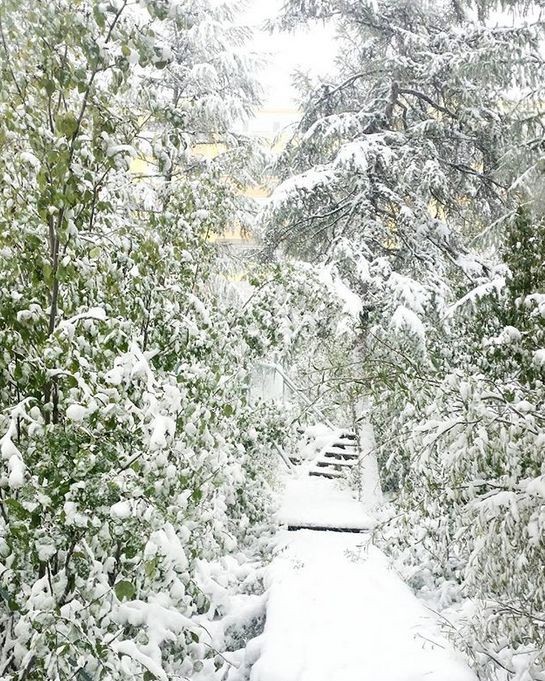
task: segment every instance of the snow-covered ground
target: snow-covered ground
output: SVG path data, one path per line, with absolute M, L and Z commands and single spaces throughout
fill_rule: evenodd
M 385 556 L 364 535 L 306 530 L 282 533 L 278 553 L 269 571 L 268 578 L 270 587 L 261 653 L 252 670 L 251 681 L 475 681 L 475 677 L 460 656 L 452 650 L 442 634 L 434 615 L 422 605 L 391 569 Z
M 250 674 L 251 681 L 476 681 L 475 677 L 461 657 L 452 649 L 442 633 L 436 616 L 419 601 L 391 568 L 385 555 L 372 544 L 370 533 L 320 531 L 304 529 L 293 532 L 282 530 L 279 535 L 277 553 L 267 573 L 268 596 L 265 629 L 251 653 L 255 661 Z M 300 477 L 289 480 L 279 515 L 281 522 L 292 525 L 319 526 L 372 527 L 372 520 L 348 491 L 337 487 L 335 481 Z
M 282 525 L 301 527 L 342 528 L 368 530 L 375 526 L 375 520 L 365 512 L 363 505 L 353 498 L 348 491 L 335 484 L 326 478 L 310 477 L 303 468 L 300 475 L 289 478 L 286 482 L 283 501 L 278 512 L 278 519 Z

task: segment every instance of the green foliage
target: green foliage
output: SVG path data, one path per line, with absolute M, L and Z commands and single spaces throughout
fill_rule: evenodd
M 7 0 L 1 7 L 0 159 L 3 167 L 0 219 L 0 676 L 7 679 L 135 679 L 187 674 L 194 665 L 213 672 L 217 659 L 191 638 L 194 616 L 208 612 L 209 602 L 197 583 L 198 565 L 243 546 L 255 523 L 266 524 L 271 441 L 282 436 L 279 414 L 265 414 L 247 404 L 248 375 L 269 330 L 264 322 L 250 336 L 239 318 L 239 300 L 222 294 L 223 271 L 210 237 L 249 212 L 237 189 L 240 156 L 227 150 L 219 160 L 204 162 L 192 150 L 198 142 L 229 133 L 233 121 L 255 101 L 255 85 L 238 53 L 246 33 L 231 21 L 225 7 L 217 17 L 208 1 L 176 13 L 168 2 L 151 0 L 138 10 L 127 1 L 56 0 L 48 4 Z M 227 64 L 214 84 L 195 77 L 194 66 Z M 226 79 L 234 86 L 224 108 L 217 104 Z M 261 429 L 259 440 L 246 438 L 250 421 Z M 176 87 L 187 93 L 187 100 L 172 102 Z M 210 44 L 201 38 L 210 28 L 217 36 Z M 192 32 L 188 20 L 204 29 Z M 246 98 L 236 106 L 241 90 Z
M 472 621 L 461 631 L 463 645 L 487 678 L 497 679 L 498 666 L 512 668 L 517 657 L 529 679 L 541 678 L 540 653 L 545 645 L 540 621 L 545 610 L 545 585 L 540 567 L 545 559 L 543 499 L 545 474 L 543 459 L 545 408 L 543 347 L 545 343 L 543 320 L 544 294 L 541 247 L 536 244 L 543 227 L 540 218 L 520 210 L 505 234 L 505 259 L 509 266 L 505 279 L 474 297 L 467 297 L 432 352 L 441 359 L 434 370 L 423 368 L 421 377 L 406 376 L 403 409 L 400 404 L 400 390 L 385 394 L 385 401 L 377 404 L 376 417 L 382 424 L 383 450 L 389 449 L 388 438 L 396 437 L 387 463 L 399 497 L 398 502 L 405 515 L 405 524 L 395 532 L 406 561 L 423 565 L 433 577 L 424 583 L 427 589 L 445 576 L 458 583 L 463 591 L 481 604 Z

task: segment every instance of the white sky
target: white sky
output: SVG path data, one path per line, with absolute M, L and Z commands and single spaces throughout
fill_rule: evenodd
M 265 91 L 265 108 L 293 109 L 296 105 L 296 93 L 291 84 L 291 74 L 297 70 L 308 71 L 315 75 L 327 73 L 331 68 L 336 48 L 333 29 L 316 23 L 312 24 L 309 29 L 299 29 L 292 33 L 280 33 L 270 34 L 260 29 L 265 21 L 276 16 L 285 0 L 249 0 L 247 9 L 243 15 L 243 21 L 256 29 L 256 35 L 253 50 L 269 54 L 269 64 L 264 70 L 262 83 Z

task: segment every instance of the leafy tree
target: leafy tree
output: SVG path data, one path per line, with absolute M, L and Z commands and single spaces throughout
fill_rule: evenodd
M 286 430 L 277 411 L 247 404 L 248 373 L 259 354 L 252 346 L 256 336 L 269 330 L 260 324 L 251 337 L 241 322 L 238 300 L 226 297 L 219 283 L 223 274 L 210 235 L 220 232 L 243 211 L 235 183 L 224 180 L 227 167 L 236 175 L 236 135 L 228 135 L 235 116 L 249 108 L 255 92 L 245 60 L 236 57 L 241 31 L 226 23 L 226 9 L 193 3 L 57 0 L 47 5 L 7 0 L 1 6 L 0 156 L 3 168 L 0 219 L 0 585 L 1 677 L 13 679 L 165 678 L 223 665 L 202 627 L 211 606 L 198 581 L 199 560 L 212 560 L 241 546 L 267 522 L 271 441 L 281 441 Z M 229 146 L 216 162 L 199 158 L 198 143 L 214 141 L 220 132 Z M 220 74 L 197 92 L 198 70 Z M 167 96 L 174 87 L 184 88 L 178 99 Z M 228 79 L 232 87 L 229 99 L 222 96 Z
M 543 432 L 544 404 L 542 348 L 545 342 L 542 319 L 543 295 L 542 257 L 537 241 L 542 230 L 541 220 L 526 209 L 520 210 L 506 232 L 504 257 L 509 266 L 506 277 L 475 299 L 466 298 L 454 319 L 451 339 L 460 338 L 455 354 L 442 351 L 447 361 L 429 377 L 428 385 L 411 380 L 407 382 L 408 407 L 392 420 L 398 434 L 397 455 L 407 462 L 400 501 L 409 519 L 403 531 L 412 536 L 414 554 L 408 562 L 424 564 L 436 583 L 447 575 L 481 604 L 464 633 L 466 646 L 486 678 L 495 679 L 507 670 L 518 670 L 530 679 L 540 679 L 544 644 L 541 621 L 545 605 L 540 566 L 543 560 Z M 405 550 L 412 542 L 402 541 Z M 522 248 L 530 242 L 535 248 Z

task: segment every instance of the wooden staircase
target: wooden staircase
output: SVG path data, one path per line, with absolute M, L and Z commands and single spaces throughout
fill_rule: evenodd
M 261 378 L 250 392 L 250 402 L 262 400 L 277 401 L 279 396 L 276 381 L 280 378 L 282 398 L 282 402 L 298 401 L 305 405 L 308 412 L 313 413 L 316 418 L 316 424 L 323 424 L 330 432 L 332 437 L 328 445 L 324 446 L 314 458 L 301 457 L 298 451 L 285 452 L 279 445 L 274 446 L 288 469 L 304 465 L 310 476 L 329 478 L 340 478 L 357 466 L 359 458 L 357 437 L 355 433 L 345 429 L 337 429 L 311 400 L 306 396 L 305 391 L 297 386 L 286 373 L 283 367 L 273 362 L 260 362 L 256 367 Z M 301 427 L 297 429 L 300 435 L 312 438 L 308 430 Z M 286 390 L 289 394 L 290 399 L 286 400 Z M 267 373 L 268 379 L 264 379 Z
M 330 478 L 335 478 L 343 476 L 357 465 L 359 456 L 357 438 L 355 434 L 348 431 L 344 431 L 339 433 L 334 442 L 323 449 L 314 460 L 309 469 L 309 475 Z

